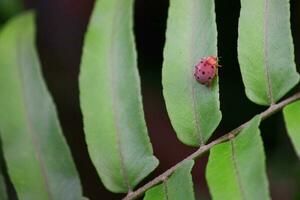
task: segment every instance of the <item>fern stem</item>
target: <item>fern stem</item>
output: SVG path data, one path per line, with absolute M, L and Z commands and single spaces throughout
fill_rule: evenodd
M 144 194 L 147 190 L 156 185 L 166 180 L 166 178 L 170 176 L 181 164 L 188 160 L 195 160 L 201 156 L 201 155 L 209 150 L 216 145 L 227 141 L 238 135 L 238 133 L 250 122 L 248 121 L 224 135 L 209 143 L 205 145 L 203 145 L 197 150 L 175 165 L 167 170 L 163 173 L 155 178 L 136 190 L 128 193 L 126 197 L 123 198 L 123 200 L 132 200 L 137 198 Z M 291 103 L 300 99 L 300 92 L 298 92 L 293 95 L 282 101 L 276 104 L 272 104 L 268 109 L 263 112 L 259 114 L 261 118 L 261 120 L 264 120 L 272 115 L 277 112 L 281 110 L 287 105 Z

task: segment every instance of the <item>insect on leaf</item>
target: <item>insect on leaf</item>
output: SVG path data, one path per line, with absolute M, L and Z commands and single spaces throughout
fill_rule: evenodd
M 219 109 L 219 94 L 218 77 L 215 77 L 210 87 L 201 84 L 197 82 L 194 76 L 195 65 L 203 58 L 212 55 L 216 56 L 217 52 L 217 33 L 215 20 L 214 1 L 208 0 L 191 0 L 187 1 L 177 0 L 171 0 L 170 4 L 166 36 L 166 42 L 164 52 L 163 72 L 162 76 L 163 88 L 163 92 L 168 113 L 179 140 L 188 145 L 195 146 L 199 146 L 205 143 L 209 138 L 218 125 L 221 119 L 221 113 Z

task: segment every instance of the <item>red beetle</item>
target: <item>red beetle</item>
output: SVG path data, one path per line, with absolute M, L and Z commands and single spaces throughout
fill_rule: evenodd
M 209 86 L 211 85 L 212 81 L 218 74 L 218 67 L 220 67 L 220 65 L 218 63 L 218 58 L 215 56 L 209 56 L 201 59 L 200 61 L 195 67 L 194 75 L 196 80 L 200 83 Z

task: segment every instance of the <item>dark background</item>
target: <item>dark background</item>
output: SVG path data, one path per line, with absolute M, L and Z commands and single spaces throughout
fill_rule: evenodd
M 94 168 L 88 155 L 84 138 L 82 118 L 79 106 L 78 85 L 78 74 L 84 34 L 94 4 L 94 0 L 23 0 L 24 8 L 35 8 L 37 12 L 37 44 L 45 78 L 57 106 L 60 121 L 78 169 L 81 179 L 85 196 L 92 200 L 99 199 L 119 199 L 125 195 L 112 194 L 104 188 Z M 163 172 L 195 150 L 180 143 L 176 137 L 167 115 L 162 94 L 161 76 L 162 56 L 165 34 L 167 12 L 169 1 L 165 0 L 154 1 L 150 0 L 136 0 L 135 7 L 135 32 L 138 54 L 139 71 L 141 76 L 144 109 L 150 137 L 152 142 L 155 156 L 161 161 L 159 166 L 144 183 Z M 216 0 L 216 9 L 218 32 L 218 54 L 221 58 L 220 83 L 220 97 L 223 119 L 213 138 L 226 133 L 252 117 L 252 116 L 267 108 L 255 105 L 248 100 L 245 95 L 237 59 L 237 28 L 240 6 L 239 0 Z M 278 113 L 265 121 L 261 125 L 267 158 L 268 174 L 272 198 L 278 200 L 300 199 L 300 164 L 286 134 L 282 114 Z M 196 162 L 193 173 L 196 194 L 198 199 L 210 199 L 205 179 L 205 167 L 207 160 L 207 154 Z M 292 30 L 295 47 L 296 62 L 299 72 L 300 54 L 300 2 L 296 0 L 291 0 L 291 16 Z M 0 8 L 0 23 L 4 22 L 9 14 L 5 13 Z M 13 196 L 14 191 L 9 189 Z

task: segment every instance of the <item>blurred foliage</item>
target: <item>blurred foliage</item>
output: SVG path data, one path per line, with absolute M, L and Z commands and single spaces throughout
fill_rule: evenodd
M 8 19 L 17 13 L 23 8 L 22 1 L 20 0 L 0 0 L 0 24 L 1 24 Z

